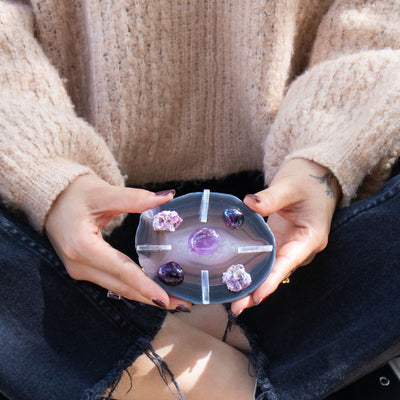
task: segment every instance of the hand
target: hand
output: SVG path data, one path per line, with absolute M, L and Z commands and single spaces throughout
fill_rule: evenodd
M 268 224 L 274 234 L 276 241 L 276 260 L 271 272 L 264 282 L 250 295 L 236 301 L 232 303 L 231 310 L 236 315 L 240 314 L 244 309 L 260 303 L 274 291 L 283 280 L 287 277 L 298 267 L 310 263 L 316 254 L 326 248 L 333 214 L 341 194 L 340 188 L 332 174 L 327 168 L 308 160 L 302 159 L 294 159 L 285 163 L 280 169 L 274 178 L 269 188 L 253 195 L 248 195 L 243 202 L 264 217 L 269 216 Z
M 144 190 L 112 186 L 93 175 L 85 175 L 77 178 L 56 200 L 46 220 L 45 229 L 49 238 L 71 277 L 77 280 L 91 281 L 128 299 L 134 300 L 171 309 L 184 308 L 190 309 L 191 303 L 170 296 L 158 285 L 151 279 L 146 276 L 142 269 L 127 256 L 115 249 L 103 240 L 100 229 L 108 223 L 115 216 L 122 213 L 139 213 L 162 204 L 172 199 L 174 195 L 173 191 L 167 192 L 160 195 Z

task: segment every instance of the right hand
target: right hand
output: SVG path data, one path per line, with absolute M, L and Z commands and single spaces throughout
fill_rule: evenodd
M 232 303 L 231 310 L 235 315 L 239 315 L 244 309 L 257 305 L 277 289 L 281 282 L 300 266 L 309 264 L 318 252 L 322 251 L 326 247 L 330 230 L 331 221 L 337 204 L 341 196 L 341 190 L 339 185 L 330 170 L 323 166 L 312 161 L 304 159 L 293 159 L 284 163 L 278 171 L 268 189 L 263 190 L 252 196 L 247 196 L 243 202 L 264 217 L 268 216 L 268 224 L 274 234 L 276 241 L 276 259 L 272 271 L 261 285 L 250 295 L 244 297 Z
M 107 289 L 119 294 L 128 299 L 172 309 L 185 307 L 191 309 L 191 303 L 168 295 L 164 289 L 147 276 L 142 269 L 127 256 L 113 248 L 103 239 L 100 229 L 108 223 L 114 216 L 124 213 L 141 213 L 146 210 L 160 205 L 172 199 L 174 194 L 172 191 L 159 195 L 145 190 L 113 186 L 93 175 L 84 175 L 75 179 L 59 196 L 53 205 L 45 224 L 45 230 L 52 244 L 65 266 L 69 274 L 73 279 L 90 281 Z

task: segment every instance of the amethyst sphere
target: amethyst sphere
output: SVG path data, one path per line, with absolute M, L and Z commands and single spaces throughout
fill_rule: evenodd
M 176 286 L 182 283 L 184 279 L 184 274 L 183 270 L 179 264 L 175 262 L 169 262 L 160 266 L 157 273 L 157 277 L 164 283 L 170 286 Z
M 244 220 L 244 216 L 242 212 L 240 210 L 236 209 L 225 209 L 223 215 L 226 225 L 234 229 L 240 229 L 243 224 Z
M 220 242 L 221 236 L 216 230 L 209 228 L 204 227 L 197 230 L 192 233 L 188 239 L 188 243 L 191 250 L 197 254 L 202 255 L 209 255 L 214 253 L 218 248 Z

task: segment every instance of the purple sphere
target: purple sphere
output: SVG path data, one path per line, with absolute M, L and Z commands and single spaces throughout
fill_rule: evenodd
M 240 229 L 243 224 L 244 220 L 244 216 L 243 214 L 240 210 L 236 209 L 225 209 L 223 215 L 225 221 L 227 226 L 232 228 L 235 229 Z
M 209 228 L 202 228 L 193 232 L 190 236 L 188 240 L 189 246 L 191 250 L 200 255 L 207 255 L 212 254 L 216 251 L 218 247 L 220 242 L 221 236 L 216 230 Z
M 164 283 L 170 286 L 176 286 L 182 283 L 184 279 L 184 274 L 183 270 L 179 264 L 175 262 L 169 262 L 160 266 L 157 273 L 157 277 Z

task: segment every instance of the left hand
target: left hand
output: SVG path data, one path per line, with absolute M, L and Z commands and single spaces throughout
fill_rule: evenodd
M 103 239 L 101 230 L 114 216 L 124 213 L 141 213 L 146 210 L 165 203 L 173 198 L 173 191 L 155 193 L 141 189 L 113 186 L 94 175 L 89 174 L 77 177 L 57 198 L 47 218 L 45 227 L 48 237 L 70 276 L 76 280 L 89 281 L 121 295 L 125 298 L 173 310 L 185 308 L 189 310 L 192 303 L 171 296 L 159 285 L 145 274 L 143 270 L 126 255 L 114 248 Z
M 327 244 L 332 217 L 341 195 L 341 190 L 330 170 L 314 162 L 303 159 L 294 159 L 285 163 L 279 170 L 268 188 L 244 199 L 245 204 L 264 217 L 269 216 L 268 224 L 274 234 L 276 242 L 276 260 L 271 272 L 263 283 L 251 294 L 232 303 L 231 310 L 234 315 L 238 315 L 245 309 L 259 304 L 275 290 L 281 282 L 300 266 L 310 263 L 317 253 L 323 250 Z

